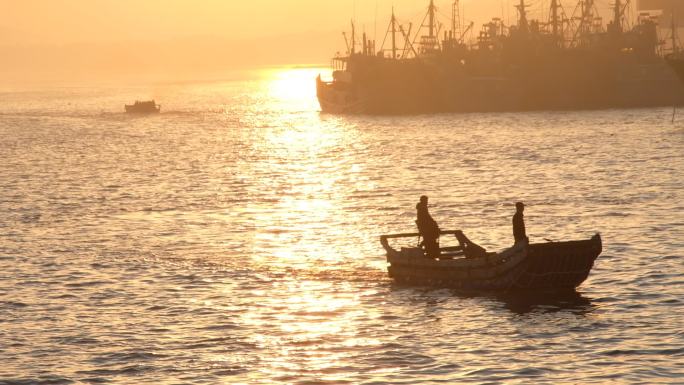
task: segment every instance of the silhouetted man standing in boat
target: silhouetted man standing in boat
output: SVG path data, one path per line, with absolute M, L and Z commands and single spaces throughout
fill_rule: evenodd
M 513 228 L 513 232 L 514 238 L 516 243 L 523 241 L 527 243 L 529 242 L 526 232 L 524 221 L 524 214 L 523 216 L 524 208 L 524 204 L 521 202 L 516 202 L 516 212 L 512 219 Z
M 428 197 L 424 195 L 420 197 L 420 202 L 416 205 L 417 213 L 417 217 L 416 222 L 419 232 L 423 239 L 422 245 L 424 245 L 427 256 L 433 258 L 438 258 L 440 253 L 438 241 L 439 235 L 439 228 L 436 222 L 429 213 L 428 208 Z

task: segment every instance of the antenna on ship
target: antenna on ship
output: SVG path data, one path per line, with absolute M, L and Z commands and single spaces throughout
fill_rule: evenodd
M 351 29 L 352 27 L 351 36 L 351 55 L 355 54 L 355 47 L 356 43 L 355 36 L 355 27 L 354 20 L 352 20 L 351 23 Z
M 421 23 L 415 38 L 417 41 L 419 37 L 420 39 L 419 45 L 421 54 L 425 54 L 437 51 L 441 48 L 438 36 L 440 32 L 441 26 L 435 19 L 435 15 L 437 8 L 434 4 L 434 0 L 430 0 L 428 11 L 426 15 Z M 425 28 L 429 29 L 427 35 L 420 35 L 420 31 Z
M 573 39 L 573 43 L 581 45 L 587 41 L 588 37 L 591 32 L 591 28 L 593 23 L 593 16 L 594 0 L 581 0 L 577 6 L 581 12 L 579 19 L 579 24 L 574 34 Z
M 587 32 L 590 32 L 593 21 L 593 10 L 594 0 L 586 0 L 584 4 L 585 8 L 582 15 L 583 17 L 583 21 L 587 30 Z
M 404 31 L 403 26 L 398 21 L 395 14 L 394 7 L 392 7 L 392 11 L 390 23 L 388 25 L 380 50 L 378 54 L 385 58 L 388 49 L 385 49 L 385 44 L 388 38 L 391 38 L 391 57 L 393 60 L 402 59 L 406 56 L 407 48 L 411 48 L 411 51 L 417 56 L 415 51 L 410 43 L 409 37 Z M 399 48 L 397 44 L 397 33 L 400 33 L 405 42 L 405 46 L 402 51 L 401 55 L 398 55 Z M 409 35 L 411 30 L 411 24 L 409 24 Z M 373 47 L 375 47 L 375 43 L 373 43 Z
M 551 0 L 551 15 L 552 33 L 553 37 L 557 44 L 559 44 L 561 40 L 560 32 L 560 28 L 562 28 L 562 25 L 560 25 L 559 18 L 558 10 L 560 7 L 559 0 Z
M 430 3 L 428 13 L 429 11 L 429 36 L 431 39 L 435 37 L 434 31 L 435 25 L 435 9 L 434 0 L 431 0 Z
M 460 35 L 460 27 L 461 29 L 460 22 L 460 13 L 459 0 L 455 0 L 453 3 L 452 8 L 452 27 L 453 39 L 457 39 Z
M 344 38 L 347 51 L 346 51 L 349 56 L 350 53 L 350 48 L 349 41 L 348 41 L 346 32 L 343 31 L 342 34 Z
M 614 7 L 614 28 L 616 28 L 616 32 L 621 33 L 622 31 L 622 12 L 623 14 L 621 0 L 615 0 Z
M 366 37 L 365 26 L 364 29 L 362 36 L 362 55 L 367 55 L 369 45 L 367 40 Z
M 672 39 L 672 55 L 675 56 L 678 54 L 677 37 L 677 26 L 676 24 L 674 11 L 673 9 L 671 16 Z
M 394 11 L 394 7 L 392 7 L 391 27 L 392 29 L 392 59 L 396 59 L 397 58 L 396 51 L 396 19 Z
M 519 27 L 522 32 L 528 32 L 528 22 L 526 13 L 526 9 L 525 0 L 520 0 L 520 4 L 515 7 L 518 8 L 520 16 L 519 23 Z

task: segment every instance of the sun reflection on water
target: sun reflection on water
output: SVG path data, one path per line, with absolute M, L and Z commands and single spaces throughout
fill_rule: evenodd
M 270 70 L 263 72 L 269 82 L 268 91 L 269 97 L 281 103 L 285 103 L 290 107 L 300 111 L 311 110 L 318 110 L 319 106 L 316 96 L 315 77 L 323 71 L 318 68 L 302 68 L 298 69 L 278 70 Z
M 371 337 L 360 338 L 356 319 L 360 317 L 379 317 L 374 312 L 361 311 L 360 296 L 352 294 L 345 288 L 339 288 L 332 282 L 293 279 L 279 282 L 275 291 L 279 295 L 262 298 L 261 311 L 245 314 L 243 322 L 259 325 L 263 333 L 255 338 L 255 343 L 273 353 L 266 362 L 262 362 L 264 370 L 276 375 L 289 376 L 294 372 L 305 373 L 311 372 L 328 373 L 325 380 L 334 380 L 341 375 L 339 368 L 344 367 L 346 362 L 357 351 L 380 345 L 381 341 Z M 272 325 L 264 320 L 273 319 Z
M 290 112 L 274 113 L 269 123 L 257 133 L 255 146 L 264 153 L 259 158 L 259 164 L 249 166 L 259 168 L 261 177 L 254 192 L 261 198 L 251 203 L 260 206 L 255 208 L 254 225 L 258 230 L 255 235 L 255 248 L 261 252 L 253 257 L 258 263 L 284 268 L 296 267 L 302 269 L 320 268 L 323 261 L 334 262 L 342 253 L 332 240 L 345 238 L 339 226 L 340 220 L 345 214 L 342 210 L 350 174 L 359 173 L 359 167 L 344 157 L 349 144 L 354 138 L 355 128 L 349 125 L 329 124 L 320 117 L 313 80 L 319 70 L 313 69 L 298 69 L 273 73 L 268 87 L 273 103 L 293 103 L 305 108 L 302 112 L 294 114 Z
M 253 336 L 255 344 L 273 353 L 262 364 L 263 370 L 286 382 L 293 372 L 306 373 L 313 371 L 329 374 L 320 380 L 340 381 L 344 376 L 339 371 L 355 352 L 381 343 L 371 336 L 360 337 L 358 319 L 380 316 L 361 308 L 361 295 L 346 287 L 352 283 L 316 279 L 318 275 L 349 267 L 344 258 L 358 258 L 359 252 L 349 245 L 349 233 L 360 230 L 345 227 L 343 219 L 351 214 L 345 211 L 349 193 L 368 181 L 357 177 L 364 169 L 349 154 L 350 143 L 358 141 L 358 133 L 354 125 L 320 116 L 314 81 L 319 69 L 297 69 L 271 73 L 268 87 L 268 99 L 274 106 L 267 121 L 255 135 L 253 146 L 263 152 L 256 163 L 249 166 L 259 170 L 259 178 L 250 201 L 254 232 L 252 263 L 270 272 L 272 289 L 260 296 L 258 309 L 243 315 L 242 323 L 262 330 L 262 334 Z M 287 105 L 290 109 L 277 112 L 281 105 Z

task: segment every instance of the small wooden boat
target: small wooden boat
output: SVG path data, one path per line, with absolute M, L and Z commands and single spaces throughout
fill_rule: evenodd
M 161 108 L 162 107 L 153 100 L 150 101 L 137 101 L 132 105 L 125 105 L 125 111 L 128 113 L 159 113 Z
M 387 253 L 388 269 L 389 276 L 399 283 L 453 288 L 471 291 L 508 291 L 527 290 L 556 291 L 573 290 L 586 280 L 593 265 L 602 250 L 602 242 L 599 233 L 588 240 L 534 244 L 519 242 L 512 247 L 497 253 L 489 253 L 477 258 L 465 258 L 461 246 L 441 248 L 440 259 L 433 259 L 425 256 L 423 249 L 416 247 L 402 247 L 399 251 L 389 245 L 389 239 L 419 237 L 418 233 L 404 234 L 382 235 L 380 240 Z M 456 234 L 460 231 L 441 231 L 441 235 Z

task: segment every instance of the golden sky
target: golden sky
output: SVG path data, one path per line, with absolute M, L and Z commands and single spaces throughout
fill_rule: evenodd
M 359 32 L 366 31 L 371 39 L 375 35 L 380 47 L 393 5 L 399 18 L 404 22 L 420 23 L 430 0 L 0 0 L 0 80 L 44 77 L 60 79 L 76 76 L 103 77 L 119 74 L 129 75 L 151 72 L 162 77 L 211 77 L 224 69 L 251 66 L 289 64 L 326 64 L 335 52 L 344 50 L 343 30 L 349 30 L 349 19 L 356 18 Z M 514 22 L 518 15 L 513 5 L 519 0 L 461 0 L 465 20 L 475 21 L 475 32 L 479 31 L 480 24 L 492 17 L 503 17 L 505 21 Z M 547 14 L 548 0 L 528 0 L 532 19 Z M 442 20 L 448 22 L 452 0 L 435 0 Z M 609 8 L 611 0 L 596 0 L 600 7 Z M 575 4 L 574 0 L 563 0 L 564 4 Z
M 421 14 L 427 6 L 427 0 L 188 0 L 0 0 L 2 12 L 0 16 L 0 42 L 60 43 L 89 42 L 127 40 L 147 40 L 182 36 L 213 35 L 235 38 L 243 38 L 342 29 L 354 15 L 369 30 L 374 29 L 376 10 L 378 24 L 384 27 L 392 6 L 395 6 L 398 16 L 408 19 Z M 460 0 L 467 14 L 480 17 L 486 10 L 501 14 L 501 6 L 511 0 Z M 446 15 L 450 14 L 450 0 L 435 1 Z

